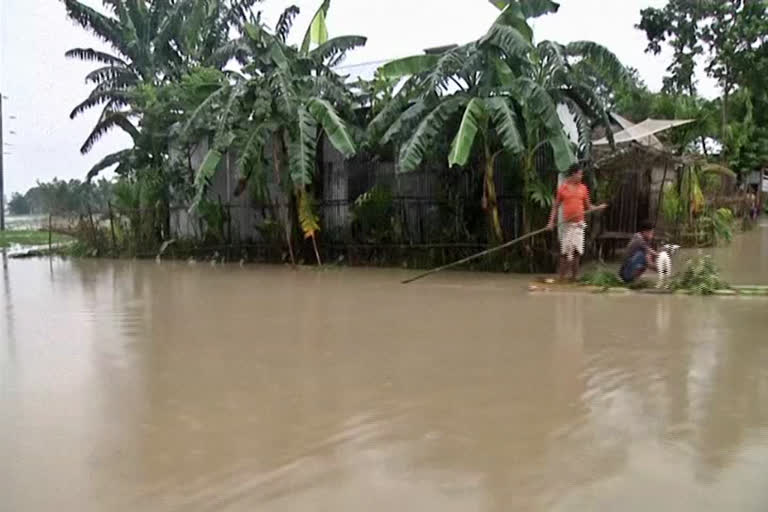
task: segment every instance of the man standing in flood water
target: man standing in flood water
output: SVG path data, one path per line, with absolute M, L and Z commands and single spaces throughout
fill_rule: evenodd
M 586 227 L 585 212 L 593 208 L 588 188 L 583 182 L 583 171 L 580 165 L 574 163 L 566 172 L 566 181 L 558 188 L 551 212 L 547 228 L 551 230 L 556 226 L 558 208 L 562 205 L 564 222 L 561 239 L 561 252 L 559 264 L 559 276 L 561 281 L 565 280 L 569 272 L 573 281 L 578 279 L 580 259 L 584 252 L 584 236 Z M 604 208 L 608 205 L 601 205 L 597 208 Z

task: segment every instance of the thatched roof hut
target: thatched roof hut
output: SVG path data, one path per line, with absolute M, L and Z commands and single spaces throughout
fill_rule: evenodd
M 686 120 L 647 120 L 636 125 L 617 114 L 611 114 L 614 125 L 613 136 L 615 143 L 614 150 L 605 136 L 594 141 L 593 157 L 594 167 L 603 197 L 611 206 L 603 217 L 601 231 L 598 237 L 599 245 L 605 245 L 610 249 L 622 244 L 637 231 L 639 223 L 647 219 L 661 224 L 660 207 L 661 195 L 665 183 L 675 182 L 678 168 L 684 164 L 684 159 L 665 147 L 655 134 L 661 131 L 690 122 Z

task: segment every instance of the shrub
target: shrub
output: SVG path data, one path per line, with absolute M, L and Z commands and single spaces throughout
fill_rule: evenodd
M 685 270 L 674 279 L 673 284 L 673 288 L 688 290 L 695 294 L 704 295 L 708 295 L 713 294 L 715 290 L 726 288 L 729 286 L 720 278 L 720 273 L 711 256 L 699 254 L 697 257 L 693 258 L 687 262 Z
M 683 212 L 681 200 L 676 187 L 669 182 L 664 188 L 661 208 L 663 217 L 667 224 L 676 228 L 683 217 Z
M 356 199 L 352 211 L 352 222 L 353 232 L 359 240 L 366 242 L 384 242 L 393 235 L 394 204 L 391 191 L 386 187 L 376 185 Z
M 222 206 L 221 202 L 217 203 L 203 198 L 198 205 L 198 209 L 200 216 L 204 222 L 205 226 L 205 231 L 204 238 L 211 242 L 222 243 L 226 241 L 226 226 L 230 219 L 229 212 Z
M 735 220 L 732 210 L 728 208 L 719 208 L 715 210 L 708 210 L 701 214 L 697 219 L 697 232 L 705 243 L 713 245 L 719 245 L 723 243 L 730 243 L 733 237 Z

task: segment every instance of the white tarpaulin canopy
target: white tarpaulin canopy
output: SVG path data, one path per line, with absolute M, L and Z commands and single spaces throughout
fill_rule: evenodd
M 638 124 L 622 123 L 624 129 L 613 134 L 614 141 L 617 144 L 635 141 L 641 144 L 649 146 L 655 146 L 660 145 L 659 141 L 654 135 L 665 130 L 693 122 L 695 120 L 664 120 L 648 119 Z M 593 145 L 609 145 L 609 140 L 605 137 L 598 140 L 593 141 Z

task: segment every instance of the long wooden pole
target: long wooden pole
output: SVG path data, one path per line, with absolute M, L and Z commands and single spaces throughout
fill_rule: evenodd
M 402 281 L 402 284 L 407 284 L 439 272 L 468 262 L 498 251 L 512 246 L 522 241 L 544 233 L 551 230 L 545 227 L 541 229 L 528 233 L 503 244 L 483 251 L 452 263 L 435 268 L 411 278 Z M 604 209 L 601 207 L 595 207 L 585 212 L 585 216 Z M 561 221 L 558 226 L 567 223 Z

